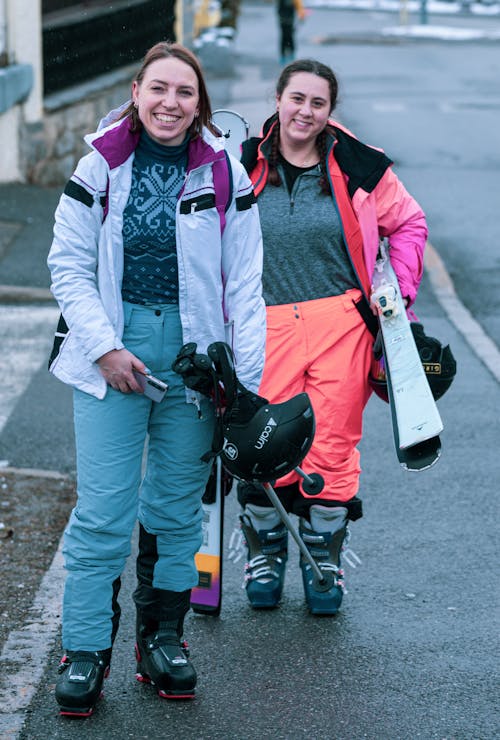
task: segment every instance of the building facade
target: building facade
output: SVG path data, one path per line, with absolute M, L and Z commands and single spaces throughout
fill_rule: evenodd
M 178 40 L 191 47 L 193 23 L 193 0 L 99 0 L 0 0 L 0 182 L 28 182 L 44 185 L 59 185 L 69 178 L 78 160 L 87 150 L 83 140 L 85 134 L 95 129 L 100 119 L 111 109 L 126 101 L 129 97 L 131 80 L 145 51 L 159 40 Z

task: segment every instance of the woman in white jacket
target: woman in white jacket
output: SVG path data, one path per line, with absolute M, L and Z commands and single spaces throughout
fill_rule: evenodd
M 201 543 L 201 500 L 211 467 L 199 458 L 210 448 L 215 415 L 210 400 L 188 390 L 170 367 L 183 343 L 195 342 L 202 354 L 213 341 L 227 341 L 232 347 L 239 379 L 250 391 L 258 388 L 263 367 L 265 339 L 265 310 L 261 292 L 262 248 L 260 227 L 252 186 L 241 164 L 227 155 L 211 127 L 211 106 L 197 58 L 179 44 L 160 43 L 150 49 L 132 86 L 132 101 L 112 124 L 85 138 L 92 150 L 79 163 L 62 196 L 55 217 L 54 239 L 48 260 L 54 294 L 62 313 L 49 368 L 59 379 L 73 386 L 79 497 L 65 532 L 64 551 L 67 573 L 63 609 L 63 657 L 55 693 L 62 714 L 89 716 L 96 703 L 109 666 L 120 613 L 117 596 L 135 522 L 139 518 L 140 528 L 136 591 L 138 679 L 153 683 L 162 698 L 191 698 L 197 676 L 181 642 L 191 589 L 199 581 L 193 558 Z M 139 380 L 147 371 L 169 385 L 162 402 L 154 402 L 143 393 Z M 144 478 L 141 473 L 146 436 L 149 450 Z

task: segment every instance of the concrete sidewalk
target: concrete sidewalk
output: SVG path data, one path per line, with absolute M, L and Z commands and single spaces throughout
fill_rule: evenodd
M 0 184 L 0 302 L 54 301 L 49 291 L 50 277 L 46 264 L 47 253 L 52 239 L 54 213 L 62 188 L 44 188 L 26 184 Z

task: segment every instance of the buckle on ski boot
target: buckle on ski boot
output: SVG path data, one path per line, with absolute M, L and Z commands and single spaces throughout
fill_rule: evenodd
M 343 595 L 346 591 L 344 583 L 344 572 L 340 565 L 340 555 L 348 538 L 348 530 L 347 526 L 333 533 L 326 532 L 318 533 L 301 527 L 300 534 L 305 544 L 321 571 L 325 575 L 327 587 L 321 588 L 317 583 L 311 565 L 301 555 L 300 564 L 302 574 L 304 591 L 307 605 L 311 614 L 316 615 L 335 615 L 341 606 Z
M 248 549 L 249 560 L 245 565 L 244 586 L 250 603 L 253 608 L 273 608 L 277 606 L 280 600 L 283 590 L 287 557 L 287 530 L 283 524 L 274 528 L 256 531 L 247 515 L 242 515 L 240 519 L 242 529 Z
M 111 654 L 111 649 L 103 651 L 68 651 L 62 658 L 58 668 L 59 677 L 56 684 L 55 693 L 56 700 L 60 707 L 59 713 L 64 716 L 79 717 L 83 718 L 91 715 L 97 702 L 103 694 L 102 689 L 103 680 L 108 677 Z
M 176 629 L 164 629 L 160 629 L 156 634 L 145 636 L 138 636 L 135 648 L 137 664 L 136 678 L 139 682 L 154 685 L 160 698 L 173 699 L 191 699 L 195 697 L 196 674 L 195 670 L 189 659 L 189 649 L 186 641 L 181 642 Z

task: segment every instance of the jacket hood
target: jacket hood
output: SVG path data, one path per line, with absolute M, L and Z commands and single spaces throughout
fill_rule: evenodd
M 276 112 L 266 120 L 262 127 L 261 135 L 259 136 L 252 137 L 242 142 L 242 155 L 240 159 L 241 162 L 249 174 L 253 170 L 257 162 L 260 144 L 265 140 L 271 131 L 273 125 L 278 119 L 278 114 Z
M 117 108 L 113 109 L 106 114 L 100 121 L 97 130 L 99 131 L 105 128 L 118 121 L 122 114 L 128 107 L 131 104 L 132 100 L 130 99 L 125 102 Z

